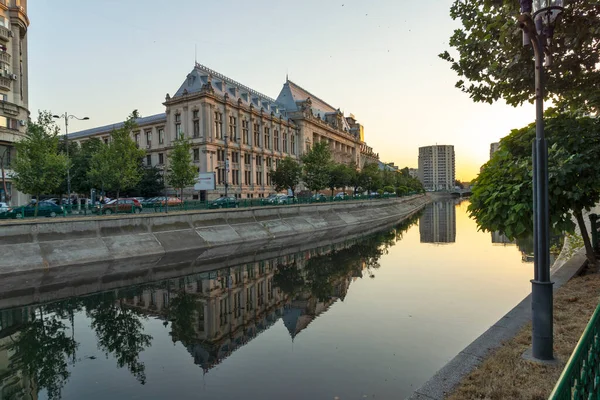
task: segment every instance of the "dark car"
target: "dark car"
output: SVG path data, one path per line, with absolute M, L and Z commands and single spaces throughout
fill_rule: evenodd
M 141 204 L 137 199 L 131 198 L 122 198 L 118 200 L 118 206 L 117 204 L 117 200 L 111 200 L 110 203 L 97 205 L 94 210 L 94 212 L 109 215 L 115 213 L 134 213 L 140 213 L 143 208 Z
M 351 197 L 344 192 L 338 192 L 333 199 L 335 201 L 343 200 L 347 200 Z
M 32 202 L 24 206 L 10 208 L 7 212 L 3 214 L 3 217 L 8 218 L 14 218 L 33 217 L 35 214 L 35 203 Z M 38 207 L 38 216 L 51 217 L 55 217 L 58 215 L 63 215 L 64 211 L 63 207 L 49 201 L 40 201 Z
M 318 194 L 314 194 L 311 198 L 311 202 L 325 202 L 327 201 L 327 197 L 324 195 L 320 193 L 316 193 Z
M 239 206 L 239 201 L 236 197 L 232 196 L 223 196 L 209 203 L 208 206 L 210 209 L 225 208 L 238 208 Z
M 268 197 L 263 199 L 263 204 L 268 205 L 274 205 L 289 204 L 293 203 L 293 199 L 288 197 L 286 194 L 273 194 L 268 196 Z

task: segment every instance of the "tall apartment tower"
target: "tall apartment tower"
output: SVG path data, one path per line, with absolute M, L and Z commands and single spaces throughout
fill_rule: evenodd
M 499 142 L 495 142 L 490 144 L 490 159 L 491 159 L 494 153 L 499 150 Z
M 29 22 L 27 15 L 27 0 L 0 0 L 0 163 L 4 168 L 4 180 L 0 174 L 0 202 L 9 202 L 13 205 L 21 204 L 27 200 L 27 196 L 16 191 L 12 184 L 11 177 L 13 173 L 10 169 L 11 161 L 16 157 L 14 144 L 24 136 L 29 115 L 28 104 L 28 64 L 27 33 Z
M 450 190 L 454 189 L 455 183 L 455 154 L 453 145 L 437 145 L 433 146 L 419 147 L 418 172 L 418 176 L 425 189 L 429 191 Z

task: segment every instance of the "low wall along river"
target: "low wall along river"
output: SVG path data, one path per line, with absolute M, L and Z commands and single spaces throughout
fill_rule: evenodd
M 400 221 L 418 210 L 431 200 L 424 194 L 408 197 L 366 202 L 351 202 L 243 209 L 236 209 L 181 213 L 165 215 L 143 215 L 79 218 L 67 220 L 3 222 L 0 226 L 0 275 L 52 269 L 86 264 L 145 257 L 194 252 L 201 253 L 209 250 L 217 256 L 278 248 L 303 241 L 310 242 L 372 231 L 383 225 Z

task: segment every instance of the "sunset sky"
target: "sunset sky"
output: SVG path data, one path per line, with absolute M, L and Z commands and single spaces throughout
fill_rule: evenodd
M 364 126 L 366 142 L 379 154 L 382 161 L 417 167 L 418 147 L 436 144 L 455 145 L 457 180 L 471 180 L 489 157 L 489 144 L 534 120 L 534 108 L 528 104 L 516 109 L 502 104 L 476 104 L 454 87 L 457 77 L 448 64 L 436 56 L 448 48 L 448 39 L 458 24 L 449 17 L 450 0 L 423 0 L 411 2 L 394 0 L 272 1 L 223 0 L 211 1 L 106 0 L 101 2 L 74 0 L 29 0 L 28 12 L 31 23 L 28 35 L 30 111 L 35 118 L 39 109 L 90 117 L 89 121 L 69 123 L 71 132 L 124 120 L 134 108 L 144 116 L 164 112 L 163 102 L 166 94 L 174 94 L 193 67 L 196 47 L 198 62 L 271 97 L 277 97 L 288 73 L 291 80 L 348 114 L 353 113 Z

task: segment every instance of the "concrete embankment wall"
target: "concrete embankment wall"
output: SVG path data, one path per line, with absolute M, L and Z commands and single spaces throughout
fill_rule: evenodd
M 159 214 L 81 218 L 62 220 L 44 220 L 11 222 L 0 225 L 0 274 L 12 274 L 35 270 L 44 270 L 76 265 L 195 251 L 201 253 L 208 250 L 221 256 L 253 250 L 275 248 L 299 241 L 317 241 L 321 238 L 341 237 L 359 232 L 363 229 L 401 220 L 430 201 L 427 196 L 420 195 L 403 198 L 368 201 L 348 202 L 192 212 L 165 215 Z

